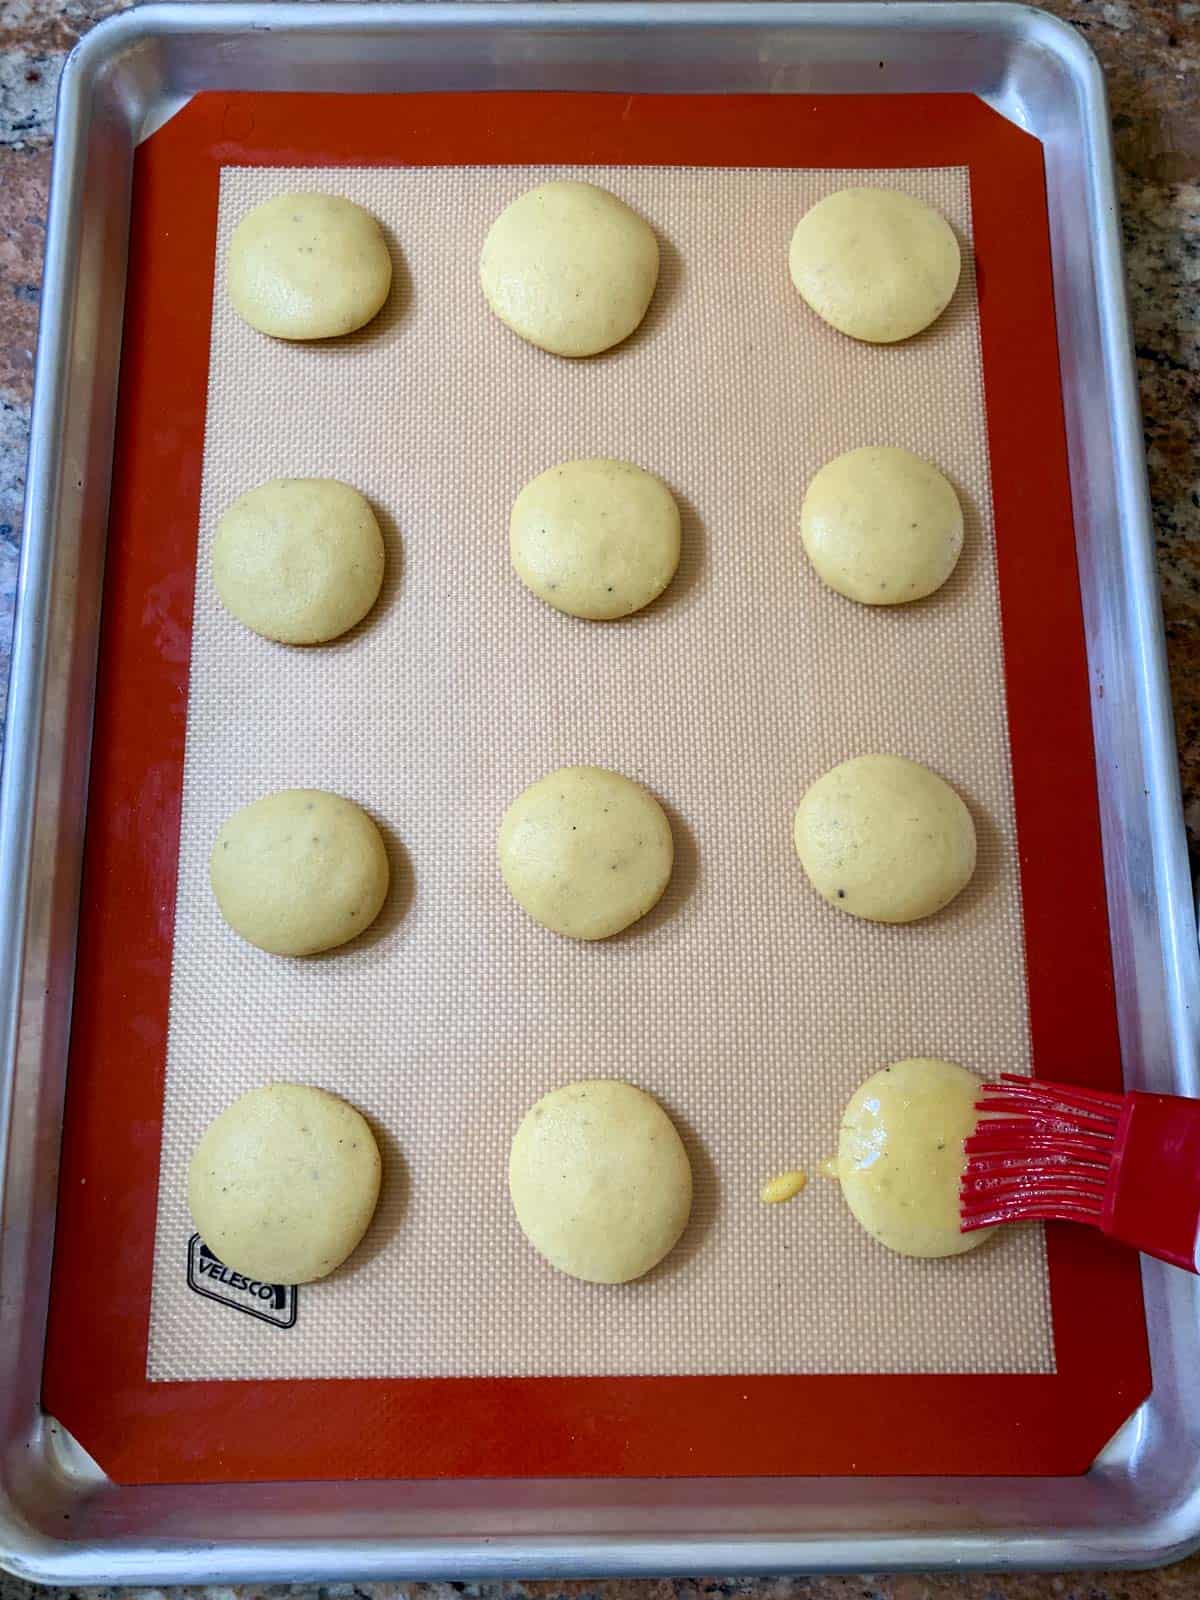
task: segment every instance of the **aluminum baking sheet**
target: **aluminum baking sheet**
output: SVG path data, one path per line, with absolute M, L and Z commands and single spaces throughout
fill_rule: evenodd
M 914 1487 L 884 1480 L 798 1491 L 782 1483 L 673 1490 L 668 1503 L 651 1484 L 553 1490 L 519 1502 L 499 1484 L 400 1493 L 347 1485 L 278 1500 L 203 1491 L 177 1503 L 89 1483 L 86 1466 L 37 1421 L 36 1388 L 49 1233 L 54 1128 L 61 1087 L 77 867 L 99 576 L 98 541 L 111 447 L 116 316 L 123 284 L 121 218 L 131 142 L 143 124 L 198 87 L 332 87 L 379 88 L 539 87 L 806 91 L 867 89 L 885 59 L 892 88 L 981 91 L 1045 144 L 1080 562 L 1097 694 L 1095 708 L 1114 948 L 1128 1081 L 1183 1091 L 1194 1088 L 1194 1041 L 1185 1011 L 1197 979 L 1149 554 L 1100 81 L 1083 45 L 1047 17 L 985 3 L 968 7 L 666 6 L 639 13 L 637 30 L 608 7 L 270 8 L 271 36 L 252 33 L 253 7 L 151 8 L 94 34 L 65 77 L 29 492 L 31 506 L 2 819 L 7 883 L 5 971 L 25 980 L 6 994 L 12 1117 L 45 1136 L 9 1144 L 3 1259 L 13 1391 L 25 1397 L 20 1437 L 40 1445 L 6 1487 L 29 1522 L 9 1539 L 10 1562 L 74 1582 L 136 1572 L 148 1578 L 288 1574 L 667 1570 L 925 1564 L 940 1560 L 1072 1564 L 1164 1556 L 1192 1536 L 1195 1515 L 1172 1430 L 1186 1425 L 1190 1397 L 1173 1389 L 1196 1334 L 1191 1286 L 1149 1266 L 1146 1281 L 1155 1356 L 1156 1395 L 1094 1473 L 1023 1493 L 1011 1485 L 983 1485 L 965 1524 L 953 1480 Z M 71 1542 L 58 1538 L 60 1497 L 88 1486 L 88 1508 L 75 1507 Z M 42 724 L 68 730 L 66 740 L 39 740 Z M 77 590 L 51 580 L 66 568 L 80 575 Z M 341 1542 L 354 1515 L 353 1560 Z M 221 1546 L 195 1555 L 219 1526 Z M 31 903 L 52 913 L 26 922 Z M 52 640 L 56 671 L 43 672 Z

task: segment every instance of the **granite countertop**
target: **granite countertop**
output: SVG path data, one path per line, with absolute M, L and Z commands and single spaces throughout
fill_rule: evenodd
M 1052 0 L 1048 7 L 1084 33 L 1106 69 L 1113 114 L 1126 251 L 1185 807 L 1193 854 L 1200 854 L 1200 482 L 1195 439 L 1200 410 L 1200 0 Z M 0 707 L 6 683 L 21 522 L 22 496 L 56 85 L 63 58 L 80 35 L 123 0 L 0 0 L 0 440 Z M 664 1583 L 327 1586 L 207 1591 L 213 1595 L 273 1595 L 352 1600 L 367 1593 L 445 1600 L 461 1595 L 510 1600 L 570 1595 L 575 1600 L 734 1600 L 751 1595 L 769 1600 L 959 1597 L 970 1600 L 1055 1596 L 1065 1600 L 1147 1600 L 1200 1593 L 1199 1557 L 1165 1571 L 1134 1576 L 1104 1573 L 1034 1577 L 930 1577 L 680 1581 Z M 0 1600 L 23 1600 L 31 1586 L 0 1576 Z

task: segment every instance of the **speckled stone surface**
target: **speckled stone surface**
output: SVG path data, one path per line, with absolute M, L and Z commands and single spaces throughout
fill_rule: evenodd
M 1107 71 L 1119 168 L 1123 222 L 1185 803 L 1193 850 L 1200 856 L 1200 454 L 1196 449 L 1200 414 L 1200 0 L 1053 0 L 1049 7 L 1084 32 Z M 119 0 L 0 0 L 0 706 L 6 684 L 50 159 L 55 86 L 67 50 L 96 20 L 121 6 Z M 478 1600 L 774 1600 L 1086 1600 L 1169 1600 L 1200 1595 L 1199 1557 L 1159 1573 L 988 1577 L 936 1576 L 708 1580 L 653 1583 L 311 1586 L 208 1590 L 207 1594 L 276 1600 L 400 1600 Z M 24 1600 L 32 1586 L 0 1576 L 0 1600 Z M 114 1598 L 124 1591 L 99 1589 L 87 1593 Z M 182 1592 L 145 1590 L 147 1596 Z
M 0 1600 L 24 1600 L 36 1593 L 51 1599 L 79 1594 L 104 1600 L 167 1600 L 183 1596 L 216 1600 L 1193 1600 L 1200 1591 L 1200 1566 L 1193 1560 L 1153 1574 L 1102 1573 L 1020 1576 L 907 1575 L 891 1577 L 869 1574 L 823 1577 L 756 1578 L 752 1576 L 670 1580 L 617 1580 L 609 1582 L 443 1583 L 212 1586 L 206 1589 L 139 1589 L 99 1588 L 83 1590 L 38 1589 L 14 1579 L 0 1579 Z

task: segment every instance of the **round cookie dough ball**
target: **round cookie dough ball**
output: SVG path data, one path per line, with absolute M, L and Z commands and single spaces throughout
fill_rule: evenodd
M 514 504 L 510 522 L 510 551 L 516 573 L 533 593 L 561 611 L 583 618 L 606 620 L 625 616 L 651 603 L 670 582 L 679 562 L 681 535 L 679 510 L 671 493 L 657 477 L 629 463 L 606 459 L 567 461 L 542 473 L 525 486 Z
M 374 921 L 386 899 L 390 867 L 382 838 L 372 819 L 355 803 L 322 790 L 299 789 L 276 792 L 245 806 L 224 822 L 210 856 L 210 879 L 221 913 L 234 930 L 254 946 L 279 955 L 309 955 L 339 946 L 356 937 Z
M 801 537 L 810 560 L 823 581 L 846 598 L 870 605 L 900 604 L 932 594 L 946 581 L 958 560 L 963 545 L 963 515 L 952 486 L 932 464 L 905 449 L 867 446 L 839 456 L 820 469 L 810 484 L 801 507 Z
M 285 340 L 316 340 L 347 334 L 369 322 L 385 303 L 391 285 L 392 265 L 387 245 L 377 221 L 363 208 L 339 196 L 305 192 L 282 194 L 252 209 L 235 228 L 228 250 L 226 278 L 231 301 L 240 318 L 259 331 Z
M 670 878 L 673 861 L 673 841 L 669 822 L 659 803 L 640 784 L 609 770 L 586 766 L 558 769 L 526 789 L 509 807 L 502 822 L 498 844 L 499 861 L 506 884 L 516 900 L 538 923 L 563 936 L 581 940 L 598 940 L 616 934 L 646 914 L 660 899 Z
M 813 886 L 832 905 L 855 916 L 882 923 L 905 923 L 931 915 L 952 900 L 970 881 L 976 861 L 976 836 L 969 810 L 953 789 L 935 773 L 915 762 L 894 756 L 867 755 L 844 762 L 822 776 L 807 790 L 794 816 L 795 849 Z
M 220 518 L 213 548 L 213 575 L 219 598 L 234 617 L 259 634 L 288 644 L 307 645 L 331 640 L 350 629 L 368 613 L 378 597 L 384 573 L 384 547 L 380 529 L 367 501 L 354 489 L 333 479 L 274 479 L 241 495 Z
M 687 1225 L 692 1199 L 692 1174 L 685 1148 L 672 1122 L 652 1097 L 622 1081 L 598 1080 L 574 1083 L 546 1095 L 526 1114 L 512 1143 L 509 1166 L 509 1187 L 517 1219 L 528 1240 L 553 1266 L 574 1277 L 597 1283 L 623 1283 L 644 1275 L 672 1249 Z
M 788 258 L 793 283 L 813 310 L 839 331 L 863 341 L 885 343 L 907 339 L 933 322 L 949 304 L 958 282 L 962 258 L 954 232 L 940 212 L 907 194 L 888 189 L 850 188 L 831 195 L 814 205 L 796 225 Z
M 966 1163 L 964 1141 L 974 1130 L 979 1116 L 974 1107 L 981 1090 L 980 1080 L 960 1066 L 938 1059 L 907 1059 L 880 1070 L 861 1085 L 849 1102 L 842 1119 L 835 1165 L 843 1194 L 853 1214 L 866 1231 L 891 1250 L 914 1257 L 940 1257 L 963 1253 L 977 1246 L 995 1230 L 959 1231 L 959 1186 Z
M 382 1166 L 377 1145 L 366 1119 L 346 1102 L 320 1089 L 292 1084 L 274 1084 L 247 1092 L 211 1122 L 197 1145 L 188 1172 L 188 1206 L 202 1240 L 228 1268 L 265 1284 L 299 1284 L 324 1277 L 342 1263 L 358 1245 L 376 1211 Z
M 494 222 L 484 243 L 480 267 L 482 289 L 494 313 L 521 337 L 553 354 L 585 358 L 621 342 L 641 323 L 654 291 L 660 267 L 656 237 L 646 221 L 613 194 L 590 183 L 556 179 L 539 185 L 515 199 Z

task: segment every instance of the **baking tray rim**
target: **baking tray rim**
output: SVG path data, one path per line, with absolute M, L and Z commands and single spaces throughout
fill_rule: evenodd
M 131 1538 L 108 1503 L 124 1497 L 35 1409 L 40 1357 L 30 1369 L 29 1323 L 39 1321 L 34 1291 L 43 1290 L 52 1217 L 28 1217 L 33 1162 L 15 1160 L 28 1108 L 17 1101 L 19 1050 L 39 1000 L 28 993 L 50 936 L 30 883 L 38 842 L 73 819 L 70 799 L 41 804 L 49 778 L 86 778 L 86 748 L 74 770 L 63 759 L 46 716 L 57 661 L 51 661 L 52 602 L 61 611 L 66 588 L 53 560 L 73 518 L 96 529 L 97 492 L 69 447 L 77 375 L 70 366 L 81 313 L 79 287 L 85 272 L 125 272 L 120 252 L 86 260 L 85 187 L 89 149 L 120 124 L 127 143 L 121 200 L 127 217 L 129 153 L 149 114 L 169 113 L 154 57 L 166 41 L 268 30 L 277 37 L 388 37 L 431 29 L 572 41 L 599 31 L 754 29 L 773 40 L 839 30 L 863 42 L 909 29 L 1016 40 L 1066 75 L 1077 93 L 1095 238 L 1095 296 L 1121 502 L 1123 593 L 1138 647 L 1133 665 L 1150 847 L 1150 887 L 1169 988 L 1173 1088 L 1195 1090 L 1195 1024 L 1186 1014 L 1198 974 L 1151 543 L 1102 79 L 1090 49 L 1068 26 L 1028 7 L 1001 3 L 801 4 L 768 0 L 487 4 L 419 5 L 152 5 L 101 24 L 74 51 L 61 85 L 39 348 L 0 818 L 0 950 L 4 1207 L 0 1270 L 23 1291 L 0 1315 L 0 1337 L 14 1316 L 25 1320 L 4 1346 L 12 1386 L 0 1512 L 0 1559 L 9 1569 L 45 1582 L 361 1576 L 597 1575 L 699 1571 L 1140 1564 L 1172 1559 L 1200 1539 L 1200 1486 L 1190 1477 L 1169 1505 L 1130 1530 L 1118 1525 L 1007 1537 L 995 1523 L 963 1533 L 961 1518 L 946 1518 L 946 1532 L 870 1533 L 648 1534 L 292 1539 Z M 1165 1383 L 1088 1476 L 1103 1494 L 1133 1478 L 1171 1396 Z M 1195 1335 L 1195 1300 L 1148 1263 L 1147 1312 Z M 59 927 L 53 985 L 41 986 L 42 1017 L 68 1007 L 73 925 L 68 883 L 65 944 Z M 95 656 L 94 620 L 74 639 L 82 688 L 74 701 L 75 735 L 86 747 Z M 44 1514 L 60 1505 L 103 1510 L 87 1540 L 49 1537 Z M 91 396 L 92 413 L 110 428 L 115 368 L 110 349 L 109 393 Z M 82 802 L 76 793 L 69 865 L 77 864 Z M 53 1174 L 42 1174 L 36 1198 L 53 1202 Z M 55 1105 L 54 1087 L 33 1096 L 35 1110 Z M 989 1480 L 957 1480 L 982 1501 Z M 1177 1336 L 1166 1351 L 1174 1368 L 1183 1364 Z M 36 1501 L 41 1528 L 22 1514 Z M 1098 724 L 1097 763 L 1107 755 Z

